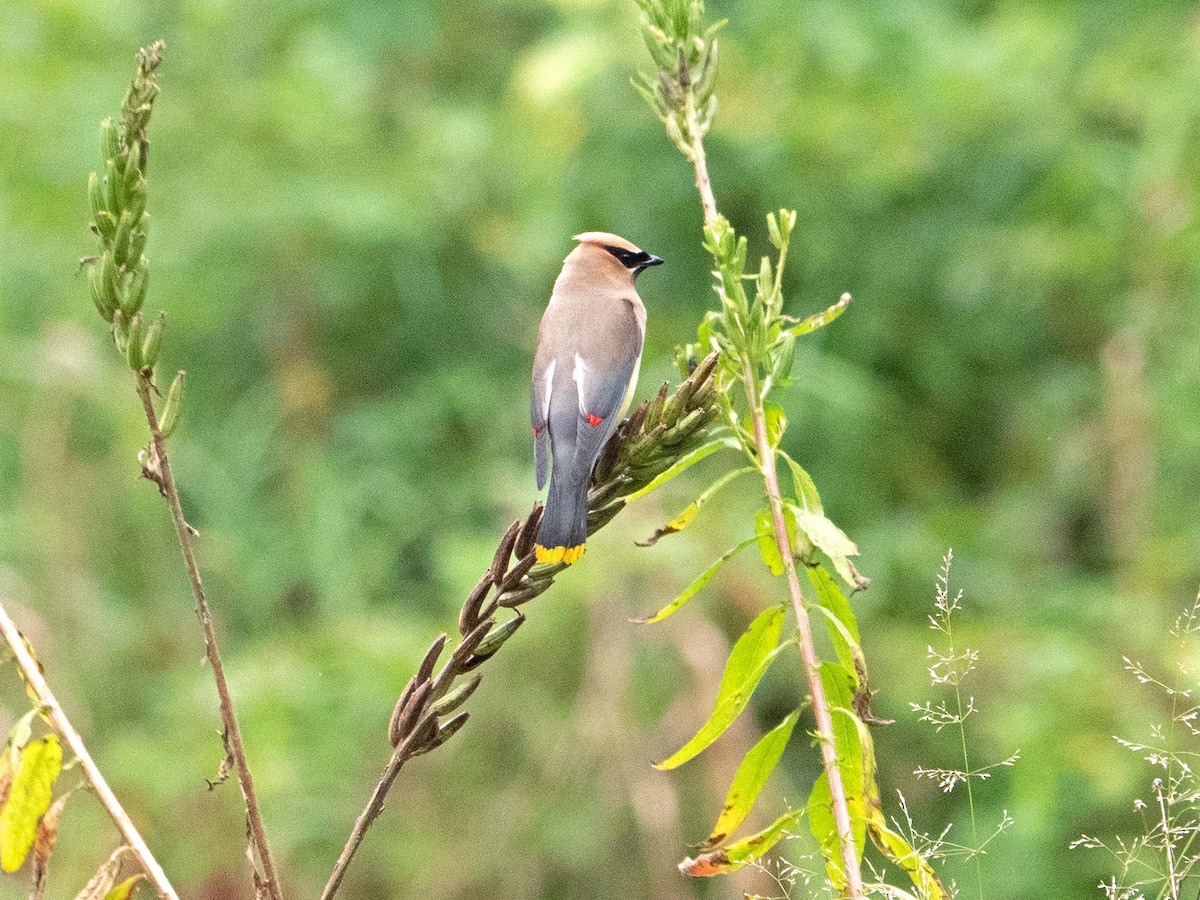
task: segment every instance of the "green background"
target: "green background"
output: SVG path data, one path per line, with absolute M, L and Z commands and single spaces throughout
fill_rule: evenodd
M 171 443 L 272 839 L 289 896 L 315 897 L 388 754 L 386 723 L 399 689 L 483 569 L 503 528 L 535 499 L 526 408 L 536 325 L 572 233 L 599 228 L 619 232 L 668 260 L 638 283 L 650 314 L 641 395 L 672 374 L 671 356 L 712 303 L 692 175 L 628 81 L 645 60 L 633 4 L 600 0 L 141 3 L 3 0 L 0 24 L 0 587 L 97 758 L 186 898 L 249 898 L 237 786 L 204 789 L 221 757 L 214 695 L 167 511 L 135 463 L 146 434 L 130 375 L 108 341 L 74 260 L 91 252 L 85 182 L 99 160 L 97 120 L 118 110 L 139 44 L 168 41 L 151 138 L 151 307 L 169 315 L 164 367 L 189 371 L 184 423 Z M 902 790 L 920 829 L 971 842 L 965 801 L 912 776 L 918 766 L 956 765 L 957 735 L 918 724 L 908 704 L 938 698 L 924 669 L 934 577 L 947 546 L 956 552 L 952 583 L 968 592 L 955 634 L 980 654 L 969 734 L 975 764 L 1022 756 L 976 790 L 981 835 L 1008 810 L 1016 821 L 981 861 L 987 898 L 1091 897 L 1112 864 L 1102 853 L 1066 850 L 1075 836 L 1138 833 L 1153 771 L 1111 737 L 1141 738 L 1170 708 L 1123 670 L 1123 654 L 1165 674 L 1185 659 L 1166 631 L 1200 583 L 1200 304 L 1197 300 L 1200 13 L 1194 3 L 744 0 L 711 4 L 727 17 L 709 162 L 721 210 L 764 252 L 766 210 L 795 206 L 800 217 L 785 285 L 790 313 L 807 315 L 850 290 L 857 300 L 834 326 L 799 342 L 785 447 L 813 473 L 831 517 L 858 541 L 872 586 L 855 600 L 880 714 L 897 722 L 875 733 L 888 812 Z M 760 498 L 741 480 L 684 533 L 646 551 L 634 546 L 734 459 L 718 456 L 620 516 L 551 592 L 529 607 L 530 622 L 488 667 L 467 728 L 444 749 L 407 767 L 348 879 L 342 897 L 731 897 L 779 890 L 760 874 L 689 883 L 673 867 L 713 822 L 741 751 L 794 705 L 801 680 L 794 660 L 773 670 L 750 712 L 718 745 L 677 773 L 652 770 L 704 720 L 731 640 L 782 590 L 747 553 L 673 620 L 650 629 L 627 622 L 670 598 L 722 551 L 750 533 Z M 69 802 L 51 872 L 50 897 L 71 897 L 117 841 L 92 797 Z M 760 804 L 758 823 L 806 799 L 817 759 L 799 732 Z M 13 666 L 1 680 L 9 716 L 25 704 Z M 0 897 L 25 897 L 24 875 L 0 882 Z M 943 868 L 975 897 L 972 867 Z M 798 838 L 787 854 L 812 869 L 811 847 Z

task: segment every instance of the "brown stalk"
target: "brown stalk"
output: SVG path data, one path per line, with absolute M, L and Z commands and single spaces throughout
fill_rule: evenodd
M 51 690 L 24 639 L 2 604 L 0 604 L 0 631 L 11 650 L 27 684 L 32 690 L 55 730 L 66 742 L 78 760 L 95 794 L 120 833 L 139 861 L 144 872 L 160 897 L 166 900 L 178 900 L 178 896 L 158 862 L 94 762 L 81 737 L 68 718 Z
M 163 436 L 151 395 L 153 388 L 149 375 L 140 371 L 137 375 L 137 389 L 152 436 L 151 452 L 144 466 L 144 474 L 158 485 L 168 504 L 196 604 L 196 610 L 204 635 L 206 655 L 212 670 L 219 701 L 219 708 L 228 750 L 232 757 L 247 816 L 248 853 L 257 885 L 259 877 L 254 860 L 255 854 L 262 869 L 262 886 L 270 900 L 282 900 L 282 894 L 266 835 L 252 778 L 217 643 L 214 623 L 197 564 L 192 541 L 193 530 L 184 517 L 177 488 L 171 470 Z
M 358 817 L 320 898 L 331 900 L 339 890 L 347 870 L 372 824 L 382 811 L 387 796 L 406 761 L 440 747 L 464 725 L 469 713 L 456 711 L 478 685 L 479 675 L 452 692 L 454 680 L 475 670 L 501 648 L 493 642 L 507 639 L 525 619 L 521 612 L 497 626 L 495 616 L 503 609 L 516 609 L 548 590 L 565 565 L 537 565 L 532 547 L 543 507 L 536 502 L 527 517 L 511 524 L 501 539 L 491 565 L 465 600 L 458 619 L 459 641 L 440 672 L 433 674 L 446 643 L 444 634 L 433 642 L 418 671 L 401 692 L 389 726 L 389 736 L 394 748 L 366 806 Z M 627 495 L 641 488 L 704 440 L 719 412 L 712 385 L 717 359 L 715 353 L 699 363 L 669 401 L 666 384 L 655 398 L 640 405 L 620 428 L 603 453 L 594 470 L 589 495 L 589 534 L 594 534 L 624 507 Z

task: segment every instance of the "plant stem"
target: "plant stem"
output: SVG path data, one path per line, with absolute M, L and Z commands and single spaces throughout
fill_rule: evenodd
M 768 440 L 764 414 L 751 359 L 743 357 L 743 376 L 749 412 L 753 422 L 755 442 L 761 470 L 770 504 L 776 541 L 782 559 L 800 639 L 799 643 L 813 707 L 826 777 L 829 783 L 834 817 L 844 864 L 849 900 L 862 900 L 865 896 L 846 794 L 837 763 L 837 753 L 833 738 L 832 717 L 820 677 L 820 662 L 813 643 L 811 627 L 797 573 L 790 538 L 787 531 L 777 473 L 775 452 Z M 691 91 L 686 94 L 684 110 L 691 151 L 689 155 L 695 171 L 695 181 L 703 207 L 705 224 L 710 225 L 718 219 L 718 211 L 707 168 L 707 160 Z M 784 267 L 780 259 L 779 272 Z
M 31 687 L 54 728 L 65 740 L 79 761 L 89 782 L 98 798 L 125 841 L 137 857 L 147 877 L 163 900 L 178 900 L 178 896 L 159 864 L 97 767 L 79 734 L 72 725 L 46 681 L 19 631 L 1 603 L 0 605 L 0 630 L 13 653 L 27 684 Z
M 815 650 L 809 618 L 799 582 L 790 538 L 787 530 L 777 472 L 775 452 L 768 439 L 764 412 L 758 397 L 757 384 L 751 360 L 743 356 L 743 379 L 763 478 L 771 510 L 776 541 L 783 564 L 800 639 L 799 643 L 816 721 L 816 732 L 832 799 L 832 809 L 845 868 L 846 888 L 850 900 L 861 900 L 865 897 L 848 804 L 837 760 L 837 752 L 833 737 L 832 716 L 820 677 L 820 661 Z
M 151 433 L 159 473 L 156 481 L 168 503 L 195 600 L 197 614 L 204 633 L 206 655 L 212 670 L 217 692 L 227 751 L 232 757 L 247 815 L 247 834 L 252 849 L 248 851 L 257 881 L 258 874 L 252 857 L 256 854 L 263 870 L 264 888 L 270 900 L 282 900 L 282 895 L 269 847 L 247 758 L 218 648 L 212 615 L 203 587 L 193 548 L 191 527 L 184 517 L 177 488 L 170 467 L 163 436 L 151 396 L 152 385 L 148 374 L 138 372 L 137 388 Z
M 327 883 L 321 895 L 321 900 L 332 900 L 340 887 L 346 872 L 364 838 L 367 831 L 384 808 L 385 799 L 395 779 L 415 748 L 420 729 L 415 727 L 404 740 L 394 749 L 381 778 L 374 790 L 367 805 L 359 816 Z
M 695 170 L 695 182 L 703 205 L 705 225 L 710 225 L 718 219 L 717 207 L 707 168 L 706 152 L 703 143 L 703 135 L 699 126 L 694 99 L 690 91 L 687 90 L 684 109 L 691 150 L 690 156 Z

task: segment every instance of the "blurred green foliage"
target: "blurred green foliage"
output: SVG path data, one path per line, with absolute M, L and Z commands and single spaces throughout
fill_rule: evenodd
M 85 177 L 96 165 L 99 119 L 118 108 L 138 45 L 168 41 L 149 164 L 153 304 L 171 319 L 164 366 L 189 370 L 189 398 L 172 456 L 193 524 L 285 889 L 315 896 L 387 755 L 386 722 L 398 690 L 487 563 L 499 532 L 535 498 L 527 423 L 528 375 L 537 321 L 573 232 L 619 231 L 669 260 L 640 284 L 651 314 L 642 384 L 669 377 L 672 346 L 690 337 L 711 296 L 691 174 L 628 82 L 644 58 L 632 2 L 556 0 L 144 4 L 63 0 L 0 6 L 0 584 L 101 765 L 188 897 L 248 897 L 237 789 L 203 790 L 221 758 L 214 697 L 167 513 L 134 461 L 146 431 L 127 369 L 110 347 L 72 260 L 91 251 Z M 872 588 L 856 602 L 881 714 L 898 722 L 875 733 L 884 793 L 900 789 L 927 831 L 966 813 L 911 770 L 954 761 L 954 750 L 918 723 L 906 704 L 928 698 L 924 658 L 934 573 L 949 544 L 968 603 L 955 631 L 978 651 L 979 757 L 1023 756 L 977 792 L 982 823 L 1008 809 L 1017 822 L 982 861 L 988 898 L 1093 896 L 1107 860 L 1065 848 L 1072 837 L 1140 827 L 1131 810 L 1149 777 L 1110 735 L 1137 733 L 1164 714 L 1121 668 L 1122 653 L 1168 665 L 1166 626 L 1200 583 L 1200 229 L 1200 22 L 1194 2 L 891 0 L 857 6 L 824 0 L 713 2 L 710 15 L 727 17 L 709 162 L 722 212 L 765 247 L 763 212 L 787 204 L 801 213 L 784 285 L 792 314 L 814 312 L 848 289 L 857 298 L 848 315 L 799 347 L 785 448 L 812 472 L 831 515 L 858 541 Z M 712 884 L 683 881 L 673 864 L 711 825 L 738 751 L 717 746 L 676 775 L 649 769 L 702 722 L 730 642 L 773 586 L 748 558 L 731 564 L 684 614 L 654 630 L 632 626 L 744 533 L 760 498 L 725 492 L 687 533 L 646 551 L 633 547 L 688 500 L 701 472 L 630 509 L 545 599 L 473 699 L 474 718 L 452 746 L 407 768 L 345 887 L 347 897 L 724 897 L 770 887 L 752 873 Z M 71 896 L 116 842 L 93 802 L 71 803 L 50 874 L 53 896 Z M 780 670 L 762 687 L 741 750 L 794 703 L 800 674 Z M 795 804 L 812 778 L 811 755 L 793 746 L 772 789 Z M 19 712 L 22 687 L 11 669 L 1 688 Z M 24 897 L 24 885 L 1 882 L 0 897 Z

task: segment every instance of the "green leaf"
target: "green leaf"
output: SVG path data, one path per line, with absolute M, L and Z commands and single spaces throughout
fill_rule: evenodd
M 773 448 L 777 448 L 787 426 L 787 418 L 783 408 L 773 404 L 765 404 L 764 409 L 765 424 L 769 445 Z
M 739 766 L 727 795 L 723 809 L 703 846 L 707 848 L 714 847 L 725 841 L 746 818 L 764 787 L 769 776 L 776 766 L 792 734 L 799 715 L 798 711 L 792 713 L 759 740 L 746 755 Z
M 704 587 L 730 559 L 742 550 L 756 542 L 758 538 L 751 538 L 731 548 L 711 565 L 679 595 L 656 613 L 647 618 L 632 620 L 642 624 L 651 624 L 662 621 L 675 613 Z
M 785 451 L 779 451 L 779 455 L 783 457 L 788 464 L 791 471 L 794 492 L 800 506 L 823 516 L 823 508 L 818 491 L 810 475 L 793 459 Z
M 755 471 L 755 467 L 749 466 L 725 474 L 706 489 L 674 518 L 664 526 L 656 530 L 654 534 L 639 546 L 645 547 L 652 546 L 662 537 L 682 531 L 692 522 L 702 507 L 718 492 L 737 477 Z
M 696 877 L 707 877 L 735 872 L 745 865 L 762 857 L 780 840 L 794 830 L 805 813 L 805 810 L 795 810 L 781 816 L 765 829 L 722 848 L 705 853 L 694 859 L 688 858 L 678 865 L 685 875 Z
M 707 443 L 685 455 L 674 464 L 656 477 L 645 486 L 624 498 L 627 504 L 648 494 L 706 457 L 722 449 L 738 449 L 737 442 L 729 438 L 722 438 Z
M 868 801 L 865 795 L 866 776 L 864 751 L 859 729 L 861 723 L 852 711 L 853 699 L 853 675 L 839 663 L 821 663 L 820 673 L 828 707 L 831 711 L 834 744 L 837 757 L 837 766 L 849 810 L 857 857 L 861 860 L 866 838 L 868 814 Z M 840 891 L 846 884 L 842 854 L 835 820 L 832 810 L 832 796 L 826 776 L 822 774 L 816 781 L 808 802 L 810 827 L 822 850 L 829 879 Z M 868 781 L 872 790 L 876 794 L 873 770 Z
M 858 627 L 850 604 L 830 575 L 822 566 L 806 567 L 809 578 L 815 589 L 820 608 L 826 615 L 827 628 L 839 662 L 853 674 L 853 683 L 857 689 L 861 674 L 865 673 L 865 660 L 861 649 Z
M 53 785 L 61 770 L 62 750 L 56 735 L 49 735 L 27 745 L 21 753 L 20 766 L 16 771 L 8 798 L 0 814 L 0 866 L 6 872 L 14 872 L 22 865 L 32 846 L 36 835 L 38 821 L 50 806 Z
M 867 586 L 870 581 L 859 574 L 848 558 L 858 555 L 859 551 L 855 543 L 831 521 L 820 513 L 788 504 L 794 510 L 796 525 L 814 545 L 828 556 L 836 571 L 857 591 Z
M 789 328 L 785 333 L 797 337 L 811 332 L 829 324 L 843 313 L 852 299 L 851 294 L 845 293 L 837 302 L 822 312 L 810 316 Z
M 770 508 L 764 508 L 757 511 L 755 523 L 756 536 L 763 561 L 775 577 L 784 573 L 783 560 L 776 540 L 773 517 Z M 790 506 L 785 505 L 783 512 L 790 546 L 795 546 L 796 518 Z
M 722 678 L 713 712 L 708 720 L 691 740 L 669 758 L 655 766 L 659 771 L 672 769 L 693 758 L 714 742 L 733 722 L 744 709 L 757 685 L 778 653 L 793 640 L 779 643 L 784 617 L 784 607 L 779 605 L 768 608 L 758 615 L 733 647 Z

